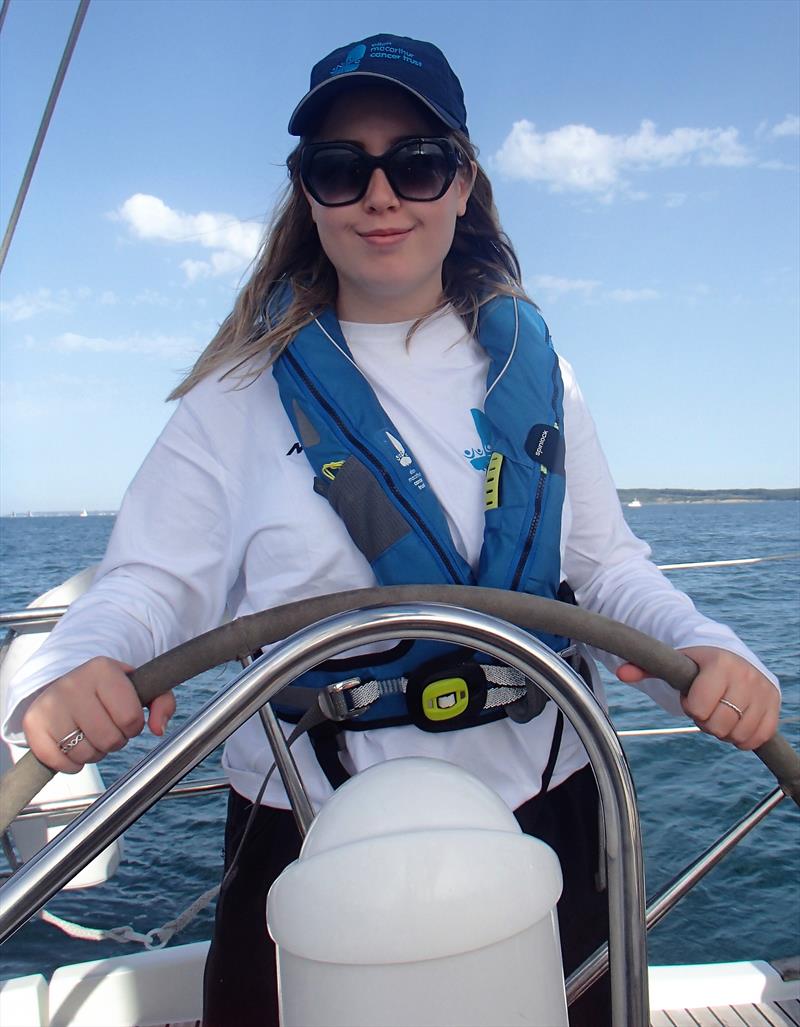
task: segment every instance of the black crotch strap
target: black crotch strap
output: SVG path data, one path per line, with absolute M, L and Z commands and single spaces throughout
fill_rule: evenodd
M 563 734 L 564 718 L 562 711 L 558 708 L 551 747 L 547 763 L 542 774 L 542 781 L 540 794 L 544 794 L 548 791 L 560 750 L 561 742 Z
M 553 775 L 560 751 L 564 725 L 564 717 L 562 711 L 558 708 L 551 747 L 547 762 L 543 772 L 540 794 L 547 792 Z M 575 670 L 585 683 L 590 692 L 594 693 L 591 670 L 588 662 L 582 654 L 576 651 L 569 655 L 563 654 L 566 662 Z
M 340 759 L 340 755 L 344 750 L 344 731 L 340 723 L 326 720 L 309 728 L 308 735 L 317 760 L 323 772 L 334 790 L 338 788 L 352 776 L 345 768 Z

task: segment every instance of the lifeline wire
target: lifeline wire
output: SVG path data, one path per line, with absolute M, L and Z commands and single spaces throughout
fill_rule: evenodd
M 64 50 L 23 178 L 0 249 L 0 270 L 2 270 L 38 159 L 72 54 L 80 32 L 90 0 L 80 0 L 70 34 Z M 8 4 L 4 3 L 2 13 L 4 17 Z

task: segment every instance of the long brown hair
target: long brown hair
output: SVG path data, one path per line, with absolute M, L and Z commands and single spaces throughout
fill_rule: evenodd
M 250 384 L 272 363 L 302 327 L 311 322 L 320 310 L 335 305 L 338 285 L 336 272 L 321 246 L 300 181 L 300 157 L 305 140 L 301 141 L 287 159 L 289 184 L 272 217 L 255 262 L 254 270 L 239 294 L 233 308 L 190 372 L 167 399 L 180 398 L 205 377 L 227 367 L 220 379 L 237 374 L 238 385 Z M 476 176 L 464 215 L 457 219 L 453 242 L 442 268 L 443 294 L 441 303 L 427 317 L 450 303 L 472 335 L 476 331 L 480 306 L 501 293 L 527 299 L 522 287 L 519 263 L 510 242 L 500 226 L 489 179 L 476 160 L 476 150 L 466 135 L 456 131 L 448 133 L 469 169 L 471 161 L 476 165 Z M 283 285 L 291 286 L 291 301 L 274 324 L 266 314 L 268 299 Z M 409 337 L 426 318 L 422 317 L 412 326 Z

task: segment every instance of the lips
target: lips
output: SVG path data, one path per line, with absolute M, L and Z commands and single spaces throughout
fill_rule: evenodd
M 400 241 L 407 237 L 411 232 L 413 228 L 382 228 L 372 230 L 368 232 L 358 233 L 359 237 L 369 244 L 377 246 L 387 246 Z
M 408 234 L 411 230 L 411 228 L 384 228 L 380 229 L 377 229 L 367 232 L 357 233 L 363 238 L 379 238 L 396 236 Z

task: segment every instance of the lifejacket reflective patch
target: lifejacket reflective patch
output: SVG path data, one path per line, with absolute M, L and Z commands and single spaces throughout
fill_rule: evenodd
M 496 452 L 491 455 L 486 473 L 485 486 L 484 490 L 485 496 L 485 501 L 484 506 L 485 510 L 497 509 L 499 505 L 499 491 L 500 477 L 503 459 L 503 454 Z

